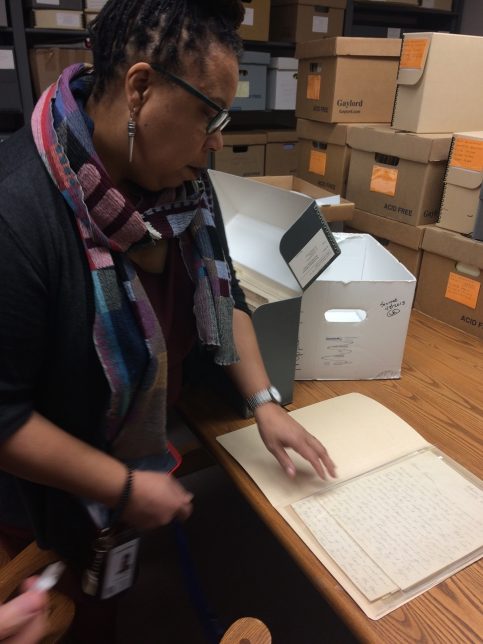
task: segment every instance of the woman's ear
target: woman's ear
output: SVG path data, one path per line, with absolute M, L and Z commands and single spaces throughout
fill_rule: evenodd
M 146 100 L 149 94 L 149 91 L 153 83 L 154 77 L 154 71 L 148 63 L 144 62 L 138 62 L 131 66 L 128 70 L 125 77 L 125 85 L 124 87 L 129 108 L 138 111 Z

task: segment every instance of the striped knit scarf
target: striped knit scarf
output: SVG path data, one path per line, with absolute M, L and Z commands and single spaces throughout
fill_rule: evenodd
M 73 212 L 92 276 L 95 305 L 93 340 L 111 392 L 103 430 L 111 452 L 120 459 L 129 460 L 166 454 L 166 428 L 167 353 L 161 328 L 133 266 L 125 254 L 133 245 L 152 244 L 156 239 L 177 237 L 187 269 L 195 284 L 194 309 L 199 337 L 204 344 L 213 349 L 217 364 L 231 364 L 237 360 L 232 333 L 233 301 L 230 290 L 230 274 L 214 225 L 212 191 L 207 177 L 196 184 L 188 184 L 177 190 L 167 190 L 144 201 L 149 207 L 136 209 L 113 185 L 93 147 L 91 132 L 83 108 L 92 88 L 93 78 L 90 66 L 74 65 L 65 70 L 57 82 L 45 91 L 36 106 L 32 119 L 33 136 L 40 155 L 52 179 Z

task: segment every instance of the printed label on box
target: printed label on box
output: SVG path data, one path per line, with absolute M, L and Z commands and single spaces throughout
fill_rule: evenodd
M 449 277 L 445 294 L 446 298 L 467 306 L 473 309 L 476 309 L 480 290 L 480 283 L 475 280 L 451 272 Z
M 379 193 L 394 197 L 395 196 L 397 184 L 398 170 L 394 168 L 388 168 L 377 165 L 373 165 L 370 187 L 370 191 Z
M 254 9 L 245 7 L 245 11 L 244 18 L 242 24 L 244 25 L 253 26 L 254 24 Z
M 57 25 L 64 27 L 69 27 L 80 28 L 82 25 L 82 16 L 74 12 L 57 12 L 56 17 L 56 21 Z
M 303 288 L 315 277 L 334 255 L 334 251 L 323 231 L 319 230 L 312 238 L 289 263 L 290 267 L 298 281 Z
M 329 18 L 326 16 L 314 16 L 312 23 L 312 31 L 316 33 L 328 33 L 328 26 Z
M 309 172 L 321 175 L 325 175 L 326 169 L 327 153 L 317 150 L 311 150 L 309 164 Z
M 317 75 L 309 74 L 307 80 L 307 93 L 306 98 L 312 100 L 317 100 L 320 98 L 321 82 L 321 76 Z
M 238 84 L 236 94 L 236 98 L 249 98 L 250 94 L 250 81 L 239 81 Z
M 462 168 L 473 171 L 480 172 L 483 170 L 483 140 L 478 140 L 461 137 L 456 137 L 449 166 Z
M 428 38 L 411 38 L 409 39 L 404 39 L 403 44 L 400 61 L 400 69 L 423 69 L 426 52 L 430 42 Z
M 11 70 L 15 69 L 15 64 L 13 50 L 9 49 L 0 49 L 0 69 L 7 70 Z
M 51 6 L 55 5 L 56 6 L 60 6 L 60 0 L 37 0 L 37 4 L 49 5 Z

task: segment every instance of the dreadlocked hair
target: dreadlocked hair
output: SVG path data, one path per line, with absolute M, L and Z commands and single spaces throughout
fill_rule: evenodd
M 214 40 L 225 46 L 239 58 L 242 50 L 241 40 L 236 32 L 243 19 L 244 9 L 240 0 L 109 0 L 97 17 L 89 26 L 89 35 L 93 52 L 95 81 L 93 93 L 97 97 L 101 96 L 122 65 L 140 60 L 161 64 L 174 74 L 181 70 L 181 53 L 186 52 L 199 53 L 199 62 L 202 67 L 208 43 Z

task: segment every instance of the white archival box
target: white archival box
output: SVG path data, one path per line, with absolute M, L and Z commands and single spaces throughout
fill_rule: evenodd
M 303 294 L 300 322 L 296 372 L 296 379 L 343 380 L 399 378 L 407 331 L 417 279 L 394 257 L 370 235 L 337 233 L 335 237 L 342 252 L 334 261 Z
M 254 306 L 252 317 L 261 352 L 271 381 L 281 392 L 283 405 L 291 402 L 295 369 L 302 288 L 306 288 L 334 258 L 340 252 L 328 227 L 313 198 L 241 177 L 213 170 L 208 170 L 220 205 L 230 252 L 239 279 L 249 299 L 253 296 Z

